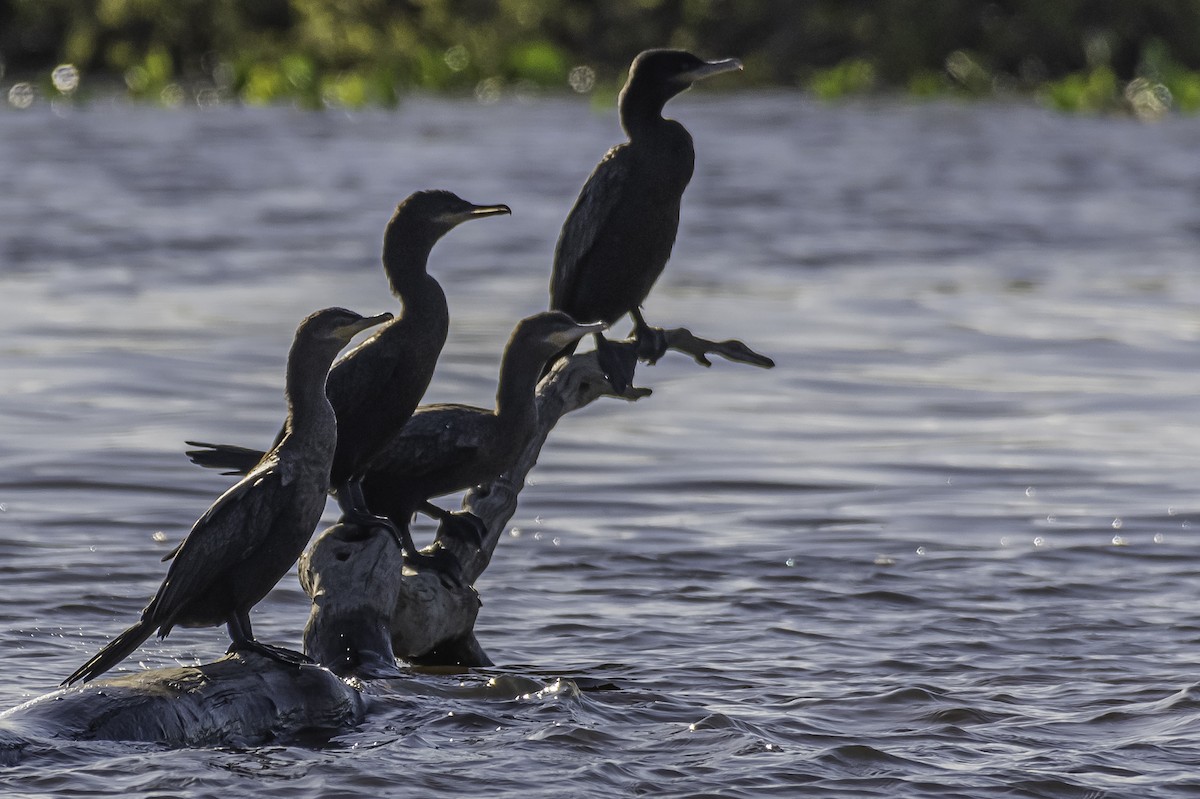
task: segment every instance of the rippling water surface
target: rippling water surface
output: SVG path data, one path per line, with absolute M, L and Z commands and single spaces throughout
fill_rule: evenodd
M 147 745 L 60 743 L 0 772 L 5 795 L 551 797 L 1174 797 L 1200 793 L 1200 619 L 1198 604 L 1200 398 L 1199 119 L 1157 123 L 1065 117 L 1018 105 L 821 105 L 783 94 L 680 98 L 670 108 L 693 131 L 699 158 L 673 260 L 646 307 L 649 320 L 716 338 L 739 337 L 778 361 L 772 372 L 721 362 L 706 371 L 676 353 L 638 375 L 655 395 L 633 405 L 609 399 L 565 419 L 549 441 L 497 557 L 478 585 L 484 601 L 478 634 L 497 667 L 463 675 L 420 674 L 379 687 L 364 725 L 323 745 L 170 751 Z M 0 642 L 0 709 L 46 692 L 134 617 L 162 578 L 160 558 L 229 481 L 185 460 L 184 438 L 267 443 L 280 420 L 283 358 L 296 322 L 314 308 L 338 303 L 367 313 L 395 309 L 377 261 L 382 230 L 394 204 L 413 190 L 444 186 L 476 202 L 508 202 L 514 214 L 457 229 L 435 249 L 431 267 L 448 291 L 453 327 L 428 399 L 490 403 L 500 349 L 515 319 L 543 307 L 556 230 L 593 163 L 619 136 L 615 115 L 564 99 L 492 105 L 414 99 L 395 113 L 327 114 L 225 108 L 184 113 L 126 106 L 0 114 Z M 226 648 L 223 630 L 180 630 L 129 659 L 124 670 L 212 660 Z M 297 646 L 308 603 L 292 574 L 254 612 L 263 639 Z

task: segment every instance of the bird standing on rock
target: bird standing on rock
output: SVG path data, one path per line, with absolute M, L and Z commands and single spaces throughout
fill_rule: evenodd
M 337 437 L 337 420 L 325 392 L 326 378 L 333 360 L 357 332 L 392 319 L 391 313 L 368 317 L 340 308 L 328 308 L 309 316 L 299 325 L 288 359 L 285 391 L 289 410 L 281 440 L 245 477 L 219 497 L 199 519 L 176 551 L 161 587 L 135 623 L 64 680 L 64 685 L 93 679 L 125 659 L 155 631 L 163 638 L 176 626 L 202 627 L 226 624 L 232 643 L 229 651 L 252 651 L 286 663 L 305 662 L 304 655 L 255 641 L 248 613 L 292 567 L 308 542 L 324 510 Z
M 613 323 L 628 312 L 633 317 L 638 347 L 635 356 L 623 354 L 600 334 L 595 334 L 600 364 L 619 394 L 631 383 L 636 356 L 655 361 L 666 351 L 661 331 L 648 327 L 639 309 L 668 261 L 678 230 L 681 199 L 694 171 L 694 150 L 691 136 L 679 122 L 661 116 L 666 102 L 701 79 L 742 68 L 738 59 L 705 61 L 686 51 L 660 49 L 643 51 L 633 61 L 618 103 L 620 121 L 629 141 L 610 149 L 591 174 L 563 225 L 555 251 L 550 290 L 550 309 L 562 310 L 578 321 Z M 573 345 L 559 355 L 572 353 Z
M 393 321 L 342 358 L 329 373 L 328 394 L 338 419 L 338 440 L 330 481 L 346 521 L 362 525 L 389 527 L 410 559 L 421 560 L 405 527 L 397 531 L 386 519 L 374 515 L 362 496 L 361 477 L 370 464 L 404 426 L 425 393 L 448 334 L 449 317 L 445 294 L 437 280 L 426 271 L 430 252 L 439 239 L 462 222 L 511 213 L 508 205 L 474 205 L 446 190 L 416 192 L 399 204 L 385 231 L 382 260 L 392 292 L 400 301 L 404 310 Z M 186 452 L 194 463 L 245 474 L 262 458 L 262 451 L 230 445 L 187 442 L 191 446 L 204 448 Z

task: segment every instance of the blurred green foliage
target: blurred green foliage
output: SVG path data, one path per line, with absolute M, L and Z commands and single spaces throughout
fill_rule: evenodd
M 31 80 L 53 94 L 49 76 L 55 65 L 74 64 L 83 74 L 80 93 L 116 86 L 136 97 L 161 102 L 295 102 L 308 107 L 390 105 L 411 90 L 475 93 L 484 99 L 504 89 L 616 87 L 635 53 L 651 46 L 682 46 L 712 57 L 738 55 L 747 67 L 738 85 L 797 86 L 827 100 L 891 89 L 921 96 L 951 94 L 971 96 L 1027 93 L 1058 109 L 1092 111 L 1123 110 L 1149 114 L 1160 106 L 1200 111 L 1200 0 L 665 0 L 608 0 L 604 2 L 524 0 L 0 0 L 0 52 L 8 83 Z M 572 69 L 589 67 L 596 80 L 576 81 Z

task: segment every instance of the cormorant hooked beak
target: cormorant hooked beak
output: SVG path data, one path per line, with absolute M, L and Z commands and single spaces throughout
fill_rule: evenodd
M 476 205 L 467 210 L 445 215 L 444 220 L 452 225 L 456 225 L 469 220 L 499 215 L 511 215 L 511 209 L 506 204 L 496 204 L 492 205 Z
M 392 313 L 385 312 L 374 316 L 364 317 L 357 321 L 340 327 L 336 329 L 335 334 L 338 337 L 348 341 L 358 333 L 371 327 L 391 321 L 393 317 Z
M 551 340 L 554 345 L 561 348 L 574 343 L 590 334 L 599 333 L 607 329 L 608 325 L 602 321 L 597 323 L 577 324 L 571 328 L 554 332 L 551 336 Z
M 690 82 L 694 82 L 718 74 L 734 71 L 739 71 L 743 69 L 742 62 L 736 58 L 707 62 L 686 72 L 680 74 L 680 78 Z

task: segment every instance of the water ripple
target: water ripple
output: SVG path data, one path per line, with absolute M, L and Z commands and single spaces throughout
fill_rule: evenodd
M 1069 119 L 1024 106 L 865 102 L 834 107 L 779 94 L 681 97 L 671 106 L 695 136 L 698 160 L 672 262 L 645 308 L 650 322 L 742 339 L 778 361 L 771 372 L 718 362 L 707 371 L 676 355 L 637 375 L 655 394 L 633 405 L 604 400 L 562 421 L 549 441 L 485 579 L 478 636 L 499 667 L 458 675 L 421 673 L 370 685 L 368 722 L 331 740 L 248 748 L 169 750 L 154 746 L 33 741 L 19 747 L 0 729 L 0 790 L 9 795 L 254 796 L 789 797 L 1194 797 L 1200 726 L 1194 664 L 1200 633 L 1195 612 L 1197 338 L 1195 120 Z M 193 438 L 266 444 L 279 428 L 284 357 L 295 322 L 320 304 L 395 311 L 378 265 L 381 231 L 397 200 L 433 185 L 514 207 L 512 219 L 447 236 L 430 263 L 447 290 L 454 322 L 429 400 L 491 403 L 502 342 L 515 319 L 545 305 L 546 275 L 560 222 L 591 166 L 620 133 L 615 114 L 562 98 L 486 106 L 414 97 L 395 113 L 305 114 L 289 109 L 212 109 L 202 114 L 98 105 L 61 118 L 40 110 L 0 116 L 0 213 L 8 223 L 0 242 L 0 580 L 1 708 L 43 694 L 135 616 L 162 578 L 161 556 L 230 480 L 188 465 L 181 442 Z M 147 645 L 122 670 L 212 659 L 226 647 L 221 630 L 180 630 Z M 308 604 L 291 575 L 255 611 L 255 630 L 269 641 L 297 642 Z

